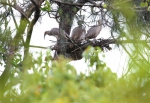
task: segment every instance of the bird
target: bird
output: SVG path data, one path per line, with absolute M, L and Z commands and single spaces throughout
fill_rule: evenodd
M 83 39 L 86 32 L 86 30 L 80 26 L 79 26 L 75 28 L 74 28 L 72 32 L 71 39 L 75 41 L 79 41 Z
M 52 50 L 56 50 L 55 51 L 53 60 L 54 59 L 58 57 L 58 54 L 60 54 L 60 51 L 58 51 L 55 49 L 60 48 L 60 44 L 62 43 L 61 40 L 65 41 L 70 40 L 70 38 L 67 33 L 63 30 L 58 28 L 52 28 L 51 30 L 47 31 L 44 32 L 44 39 L 46 35 L 52 36 L 56 37 L 57 41 L 56 43 L 52 48 Z
M 49 31 L 45 31 L 44 34 L 44 39 L 46 35 L 52 36 L 56 37 L 57 41 L 61 39 L 59 38 L 63 38 L 67 40 L 68 39 L 68 35 L 64 30 L 57 28 L 53 28 Z
M 102 20 L 98 20 L 98 24 L 100 25 L 96 25 L 90 28 L 87 32 L 87 34 L 85 34 L 85 39 L 93 39 L 94 38 L 95 39 L 99 34 L 102 28 Z
M 72 32 L 71 39 L 74 41 L 80 41 L 84 39 L 86 32 L 85 27 L 84 29 L 81 23 L 81 21 L 78 21 L 78 26 L 74 28 Z

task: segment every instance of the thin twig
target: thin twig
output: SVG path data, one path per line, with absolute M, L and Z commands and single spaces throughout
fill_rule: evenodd
M 29 47 L 36 48 L 44 49 L 48 49 L 48 47 L 39 46 L 33 45 L 29 45 Z

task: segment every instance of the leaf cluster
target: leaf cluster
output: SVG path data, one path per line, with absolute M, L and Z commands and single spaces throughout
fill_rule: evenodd
M 139 69 L 133 73 L 123 76 L 125 77 L 118 78 L 117 75 L 110 70 L 103 61 L 102 58 L 99 58 L 97 53 L 100 49 L 95 50 L 89 47 L 83 54 L 87 61 L 91 61 L 90 67 L 93 67 L 95 63 L 101 63 L 95 67 L 99 69 L 89 72 L 89 74 L 77 73 L 74 67 L 69 64 L 67 60 L 62 57 L 57 61 L 53 61 L 46 59 L 46 61 L 42 59 L 42 53 L 39 54 L 38 59 L 30 58 L 33 62 L 28 63 L 32 71 L 30 74 L 28 70 L 21 72 L 17 72 L 18 76 L 10 76 L 10 81 L 3 88 L 1 84 L 0 87 L 5 89 L 0 92 L 1 96 L 1 102 L 3 103 L 7 102 L 12 103 L 20 102 L 24 103 L 28 102 L 43 103 L 43 102 L 50 103 L 48 102 L 55 103 L 81 103 L 85 102 L 90 103 L 92 102 L 97 103 L 101 102 L 106 103 L 127 103 L 125 102 L 132 103 L 144 103 L 149 100 L 149 84 L 150 86 L 149 79 L 149 75 L 144 71 Z M 19 85 L 19 89 L 14 88 L 15 85 Z M 89 50 L 92 50 L 92 53 L 90 55 Z M 1 83 L 4 80 L 0 77 Z M 51 54 L 47 53 L 46 57 Z

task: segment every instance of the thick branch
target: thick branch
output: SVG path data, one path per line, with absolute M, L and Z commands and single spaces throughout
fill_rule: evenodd
M 25 60 L 27 56 L 29 51 L 29 47 L 30 43 L 33 30 L 33 28 L 35 24 L 38 20 L 40 16 L 40 5 L 42 4 L 38 4 L 40 3 L 33 1 L 35 0 L 31 0 L 31 1 L 35 6 L 35 11 L 36 9 L 34 16 L 34 17 L 30 24 L 29 25 L 27 33 L 26 44 L 25 42 L 24 56 L 24 62 L 26 62 L 26 60 Z M 43 0 L 42 0 L 43 2 L 45 1 Z M 42 3 L 42 2 L 41 1 L 41 3 Z
M 40 15 L 40 8 L 38 4 L 33 0 L 30 1 L 35 5 L 35 7 L 36 9 L 33 20 L 31 22 L 29 25 L 27 33 L 26 46 L 25 46 L 27 49 L 30 43 L 32 33 L 33 29 L 34 26 L 38 19 L 39 19 Z
M 133 7 L 121 7 L 121 8 L 116 6 L 119 5 L 117 3 L 113 4 L 107 4 L 107 6 L 105 7 L 101 6 L 104 5 L 102 3 L 98 4 L 95 3 L 91 0 L 86 0 L 88 1 L 92 1 L 90 3 L 92 4 L 84 4 L 87 2 L 82 3 L 78 3 L 77 1 L 77 3 L 73 3 L 65 2 L 57 0 L 51 0 L 57 3 L 65 4 L 66 5 L 75 6 L 82 7 L 83 6 L 96 7 L 104 9 L 109 9 L 113 10 L 111 9 L 116 10 L 128 9 L 138 12 L 144 12 L 148 11 L 148 7 L 137 7 L 139 6 Z M 123 4 L 124 3 L 128 1 L 126 1 L 124 2 L 120 2 Z
M 61 3 L 61 4 L 70 5 L 70 6 L 79 6 L 79 7 L 82 7 L 82 6 L 99 7 L 103 8 L 101 5 L 101 3 L 100 4 L 92 3 L 92 4 L 85 4 L 86 2 L 82 3 L 77 2 L 77 3 L 68 3 L 68 2 L 59 1 L 59 0 L 51 0 L 57 3 Z M 88 1 L 87 2 L 88 2 Z

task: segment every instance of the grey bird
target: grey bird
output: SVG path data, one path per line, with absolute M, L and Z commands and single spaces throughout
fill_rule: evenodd
M 102 28 L 102 20 L 98 20 L 98 25 L 96 27 L 96 25 L 90 28 L 87 32 L 87 34 L 85 34 L 85 39 L 91 39 L 96 38 L 99 34 Z
M 53 28 L 49 31 L 45 31 L 44 35 L 44 39 L 46 35 L 52 36 L 56 37 L 57 41 L 57 43 L 50 49 L 55 50 L 54 56 L 53 60 L 54 59 L 58 57 L 58 53 L 59 53 L 57 50 L 58 47 L 59 49 L 59 44 L 62 42 L 59 42 L 61 38 L 62 39 L 66 41 L 71 39 L 70 38 L 67 33 L 63 30 L 58 28 Z
M 79 27 L 74 28 L 72 32 L 71 39 L 75 41 L 79 41 L 83 40 L 86 33 L 86 31 L 83 27 L 82 29 L 82 26 L 77 26 Z
M 44 35 L 44 39 L 46 35 L 52 36 L 56 37 L 57 41 L 61 39 L 60 38 L 68 39 L 68 35 L 64 30 L 57 28 L 53 28 L 49 31 L 45 31 Z

